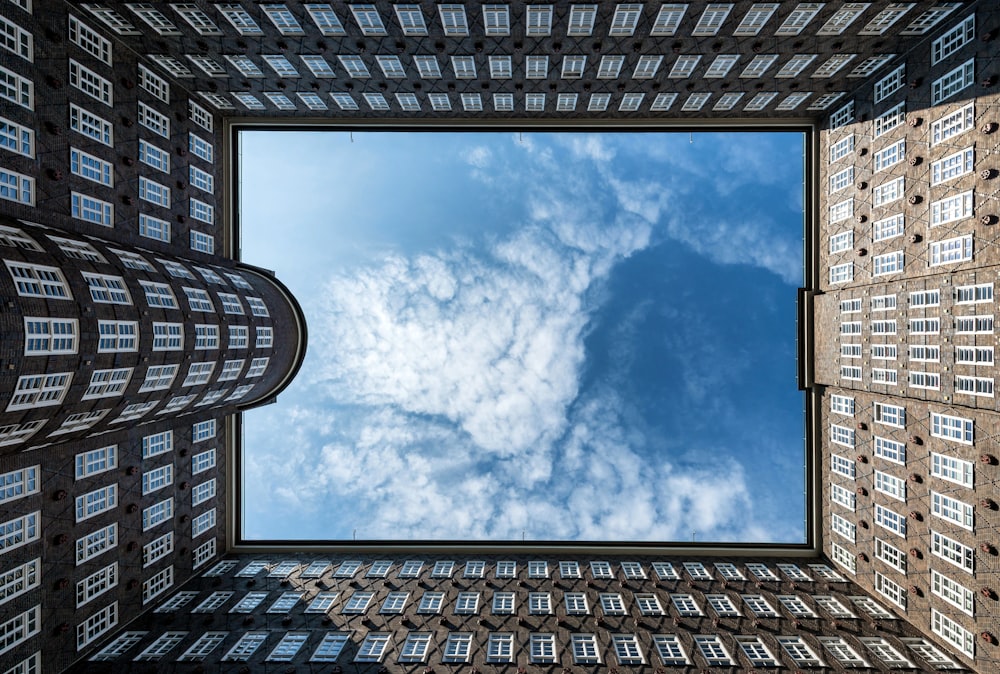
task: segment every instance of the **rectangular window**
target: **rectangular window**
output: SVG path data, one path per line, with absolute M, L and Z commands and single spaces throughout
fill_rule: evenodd
M 170 464 L 142 473 L 142 494 L 146 495 L 173 484 L 173 465 Z
M 903 124 L 905 120 L 905 101 L 891 108 L 874 119 L 873 126 L 873 137 L 878 138 Z
M 946 576 L 931 568 L 931 592 L 971 616 L 974 615 L 974 596 L 972 591 Z
M 969 60 L 950 71 L 941 77 L 933 81 L 931 85 L 931 105 L 937 105 L 958 93 L 967 87 L 972 85 L 974 81 L 975 59 Z
M 854 512 L 856 507 L 856 497 L 855 493 L 839 485 L 831 484 L 831 501 L 840 505 Z
M 856 541 L 856 525 L 849 520 L 835 513 L 831 513 L 831 530 L 835 533 L 839 535 L 853 543 Z
M 892 202 L 902 198 L 904 193 L 904 177 L 900 177 L 873 188 L 872 193 L 872 206 L 881 206 Z
M 897 142 L 889 145 L 875 153 L 873 159 L 873 167 L 875 172 L 879 172 L 896 164 L 905 159 L 905 140 L 901 140 Z
M 931 124 L 931 147 L 965 132 L 973 128 L 975 122 L 974 103 L 970 103 L 959 110 L 945 116 Z
M 159 560 L 169 555 L 174 549 L 174 537 L 173 532 L 168 532 L 143 546 L 143 568 L 147 567 Z
M 973 259 L 973 235 L 970 234 L 940 241 L 929 243 L 930 267 Z
M 945 560 L 970 574 L 974 573 L 974 562 L 975 556 L 973 548 L 966 546 L 959 542 L 931 529 L 931 550 L 934 555 Z
M 72 15 L 68 16 L 69 40 L 91 55 L 108 65 L 112 65 L 112 47 L 111 42 Z
M 832 472 L 841 474 L 851 479 L 855 479 L 856 469 L 855 462 L 840 455 L 832 454 L 831 457 L 831 468 Z
M 0 98 L 10 101 L 29 110 L 33 110 L 33 82 L 30 80 L 0 66 Z
M 932 452 L 931 456 L 932 460 L 931 469 L 932 476 L 952 482 L 965 487 L 972 488 L 973 484 L 974 468 L 973 463 L 940 453 Z
M 875 470 L 875 489 L 880 492 L 886 494 L 895 499 L 906 502 L 906 481 L 881 471 Z
M 975 643 L 973 634 L 958 623 L 932 608 L 931 613 L 931 628 L 932 632 L 959 649 L 966 655 L 972 659 L 975 655 Z
M 874 88 L 874 102 L 878 103 L 884 100 L 903 87 L 905 80 L 905 63 L 896 68 L 891 72 L 876 82 Z
M 71 85 L 95 99 L 109 106 L 113 104 L 112 97 L 112 86 L 109 81 L 71 58 L 69 62 L 69 80 Z
M 970 531 L 974 529 L 974 513 L 972 505 L 963 502 L 949 497 L 935 491 L 931 491 L 931 509 L 932 515 L 952 522 Z
M 114 523 L 84 536 L 76 540 L 76 562 L 77 566 L 117 546 L 117 523 Z M 35 538 L 37 538 L 37 512 L 36 514 L 36 522 L 34 526 Z M 0 525 L 0 532 L 6 530 L 6 525 Z
M 189 132 L 189 151 L 199 158 L 212 164 L 214 155 L 214 149 L 212 144 Z
M 173 514 L 173 498 L 171 497 L 142 510 L 142 530 L 146 531 L 171 518 Z
M 77 651 L 81 650 L 117 625 L 118 619 L 118 602 L 116 601 L 88 618 L 83 622 L 77 625 Z
M 974 148 L 970 147 L 947 156 L 940 160 L 936 161 L 931 164 L 931 185 L 937 185 L 973 171 L 974 165 Z
M 93 599 L 118 585 L 118 563 L 114 562 L 77 582 L 76 591 L 76 608 L 80 608 Z
M 974 39 L 975 27 L 975 14 L 972 14 L 954 27 L 943 34 L 932 43 L 931 52 L 931 62 L 933 66 L 941 62 L 957 52 Z
M 853 215 L 853 199 L 848 199 L 846 200 L 830 206 L 829 213 L 829 219 L 831 224 L 837 223 L 847 219 Z
M 8 411 L 60 405 L 68 389 L 72 379 L 72 373 L 60 373 L 49 375 L 31 375 L 19 377 L 11 400 L 6 409 Z

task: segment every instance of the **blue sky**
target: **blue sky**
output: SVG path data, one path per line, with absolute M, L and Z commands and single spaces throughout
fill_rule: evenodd
M 245 414 L 244 533 L 247 538 L 689 541 L 802 541 L 803 537 L 803 399 L 795 380 L 795 291 L 802 281 L 802 135 L 795 133 L 357 133 L 342 132 L 244 132 L 241 151 L 243 260 L 275 270 L 303 304 L 309 326 L 309 351 L 301 373 L 276 404 Z

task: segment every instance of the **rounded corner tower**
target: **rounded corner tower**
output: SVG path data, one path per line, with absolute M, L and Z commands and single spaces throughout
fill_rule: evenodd
M 4 302 L 0 318 L 0 392 L 0 454 L 13 453 L 197 412 L 232 413 L 270 401 L 289 384 L 303 363 L 306 347 L 306 324 L 300 305 L 285 286 L 264 270 L 223 258 L 199 261 L 153 252 L 6 217 L 0 221 L 0 301 Z

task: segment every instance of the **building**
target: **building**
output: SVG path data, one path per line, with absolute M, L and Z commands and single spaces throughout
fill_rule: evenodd
M 235 2 L 69 3 L 53 0 L 8 0 L 0 5 L 0 281 L 5 303 L 0 319 L 0 672 L 265 671 L 417 670 L 443 667 L 744 669 L 753 666 L 996 671 L 1000 663 L 997 402 L 994 392 L 997 166 L 1000 9 L 992 2 L 820 3 L 323 3 Z M 242 123 L 420 124 L 433 122 L 478 124 L 809 125 L 806 286 L 800 294 L 800 381 L 809 402 L 812 529 L 806 546 L 751 546 L 562 548 L 472 547 L 254 549 L 239 543 L 232 507 L 240 409 L 268 401 L 292 379 L 304 355 L 306 326 L 293 297 L 268 272 L 239 263 L 231 129 Z

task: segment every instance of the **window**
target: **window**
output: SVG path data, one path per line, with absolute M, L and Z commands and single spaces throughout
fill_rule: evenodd
M 946 480 L 969 488 L 973 487 L 974 466 L 971 462 L 938 453 L 932 451 L 931 456 L 932 460 L 931 471 L 932 476 Z
M 959 417 L 955 417 L 938 413 L 931 413 L 931 435 L 935 437 L 971 445 L 973 442 L 973 431 L 974 425 L 972 420 Z
M 83 622 L 77 625 L 77 650 L 81 650 L 114 627 L 118 621 L 118 603 L 116 601 L 88 618 Z
M 238 378 L 246 359 L 225 360 L 222 369 L 217 381 L 221 382 L 233 380 Z
M 739 612 L 737 608 L 730 598 L 724 594 L 706 594 L 705 597 L 710 607 L 720 616 L 739 616 Z
M 62 402 L 71 382 L 72 376 L 71 372 L 48 375 L 32 375 L 19 377 L 12 398 L 6 409 L 8 411 L 58 405 Z
M 753 667 L 775 667 L 780 666 L 780 662 L 774 657 L 761 638 L 757 636 L 735 636 L 735 640 Z
M 298 23 L 293 14 L 282 4 L 270 4 L 261 6 L 265 13 L 282 35 L 304 35 L 304 31 Z
M 901 140 L 891 144 L 875 153 L 873 159 L 874 172 L 878 172 L 897 164 L 905 158 L 905 141 Z
M 273 341 L 273 329 L 270 327 L 256 327 L 256 339 L 255 344 L 256 348 L 271 348 Z
M 417 612 L 422 614 L 429 613 L 439 613 L 443 604 L 444 592 L 425 592 L 421 599 Z
M 173 532 L 168 532 L 143 546 L 143 568 L 147 567 L 159 560 L 169 555 L 174 549 L 174 539 Z
M 146 495 L 173 484 L 173 464 L 168 464 L 142 473 L 142 494 Z
M 624 603 L 620 594 L 614 593 L 599 593 L 599 599 L 602 611 L 606 615 L 625 615 Z
M 0 67 L 0 98 L 8 100 L 29 110 L 33 110 L 33 85 L 32 81 L 4 68 Z
M 856 615 L 837 599 L 831 596 L 813 596 L 814 602 L 834 618 L 856 618 Z
M 395 614 L 402 613 L 409 595 L 409 592 L 390 592 L 387 596 L 382 605 L 379 612 L 383 614 Z
M 878 103 L 884 100 L 903 87 L 905 80 L 905 64 L 899 66 L 887 75 L 876 82 L 874 88 L 874 102 Z
M 856 542 L 856 525 L 849 520 L 835 513 L 831 513 L 831 530 L 835 533 L 852 542 Z
M 571 634 L 571 649 L 575 664 L 594 664 L 600 662 L 600 658 L 597 645 L 596 635 L 592 634 Z
M 141 641 L 148 632 L 144 631 L 127 631 L 122 633 L 112 642 L 100 651 L 89 658 L 89 661 L 115 661 Z M 29 668 L 8 670 L 8 674 L 32 674 L 40 670 L 40 653 L 31 657 L 39 659 L 34 665 L 30 665 L 33 669 Z
M 873 415 L 875 423 L 901 428 L 905 428 L 905 407 L 890 405 L 883 403 L 875 402 L 873 406 Z
M 91 55 L 108 65 L 112 65 L 112 46 L 110 42 L 95 31 L 72 15 L 68 16 L 69 40 Z
M 973 259 L 973 235 L 969 234 L 929 244 L 930 266 L 934 266 Z
M 99 555 L 117 546 L 117 523 L 114 523 L 84 536 L 76 540 L 76 566 Z M 38 513 L 34 513 L 34 521 L 27 523 L 29 532 L 27 540 L 35 540 L 38 536 L 37 523 Z M 6 537 L 0 540 L 0 550 L 8 550 L 8 541 Z M 10 522 L 0 525 L 0 532 L 11 532 Z
M 843 426 L 831 425 L 831 441 L 834 443 L 853 448 L 855 445 L 855 430 Z
M 192 473 L 197 474 L 205 471 L 215 466 L 215 449 L 210 449 L 192 456 Z
M 904 231 L 905 221 L 903 214 L 897 214 L 884 219 L 878 220 L 873 222 L 873 240 L 878 241 L 890 239 L 902 235 Z
M 967 131 L 973 127 L 975 122 L 974 103 L 969 103 L 968 105 L 935 121 L 931 125 L 931 147 L 950 139 Z
M 690 661 L 683 649 L 679 639 L 676 635 L 653 634 L 653 644 L 659 657 L 665 666 L 681 666 L 690 664 Z
M 110 82 L 93 71 L 85 67 L 74 59 L 69 58 L 69 78 L 70 84 L 98 101 L 108 105 L 112 105 L 112 87 Z
M 707 661 L 710 666 L 731 666 L 736 665 L 736 661 L 730 656 L 727 650 L 723 645 L 721 639 L 718 635 L 694 635 L 694 642 L 702 657 Z
M 189 367 L 188 372 L 182 384 L 185 388 L 187 386 L 202 385 L 208 383 L 216 363 L 213 361 L 206 362 L 192 363 Z
M 975 656 L 975 644 L 973 634 L 951 619 L 941 613 L 937 609 L 931 608 L 931 628 L 933 633 L 941 637 L 947 642 L 960 649 L 963 653 L 971 658 Z
M 856 472 L 855 462 L 837 454 L 831 454 L 831 470 L 836 473 L 846 476 L 853 480 Z
M 904 191 L 904 178 L 900 177 L 872 189 L 872 205 L 877 207 L 897 200 L 902 198 Z
M 974 519 L 973 508 L 971 505 L 932 490 L 931 495 L 931 511 L 932 515 L 952 522 L 970 531 L 974 529 Z
M 169 519 L 173 514 L 173 497 L 157 503 L 142 510 L 142 528 L 144 532 Z
M 213 162 L 214 149 L 212 144 L 189 132 L 189 151 L 199 158 L 209 163 Z
M 478 612 L 479 592 L 459 592 L 456 601 L 455 610 L 455 614 L 475 614 Z
M 186 637 L 187 632 L 175 632 L 171 631 L 165 633 L 159 637 L 138 655 L 135 659 L 137 661 L 158 661 L 162 658 Z
M 832 163 L 846 156 L 854 151 L 854 136 L 850 135 L 830 145 L 830 151 L 829 162 Z M 776 76 L 781 77 L 784 71 L 784 67 Z
M 346 603 L 342 611 L 343 614 L 361 614 L 365 612 L 374 594 L 373 592 L 365 592 L 359 591 L 354 593 Z
M 839 485 L 831 484 L 831 501 L 837 503 L 853 512 L 856 506 L 856 497 L 855 493 Z
M 229 632 L 218 632 L 210 631 L 203 634 L 176 660 L 179 662 L 188 661 L 197 662 L 201 662 L 224 641 Z
M 975 27 L 975 14 L 972 14 L 952 28 L 933 41 L 931 49 L 931 63 L 934 65 L 943 61 L 953 54 L 957 52 L 974 39 Z
M 171 565 L 157 573 L 142 583 L 142 596 L 143 604 L 148 603 L 168 590 L 174 584 L 174 567 Z
M 875 523 L 880 526 L 902 537 L 906 538 L 906 519 L 897 513 L 876 503 L 875 508 Z
M 829 282 L 832 284 L 844 283 L 853 280 L 853 276 L 854 268 L 853 263 L 840 264 L 842 265 L 831 266 L 829 272 Z
M 801 637 L 795 636 L 777 636 L 778 642 L 797 666 L 818 667 L 824 666 L 823 661 L 812 650 Z
M 442 661 L 448 663 L 461 663 L 468 662 L 472 643 L 472 633 L 450 633 L 446 642 L 442 657 Z
M 372 632 L 367 635 L 359 647 L 354 659 L 355 662 L 380 662 L 388 645 L 391 634 L 385 633 L 376 633 Z
M 856 573 L 856 556 L 842 546 L 832 542 L 831 547 L 831 556 L 834 561 L 839 564 L 852 574 Z
M 875 489 L 897 500 L 906 501 L 906 481 L 881 471 L 875 470 Z
M 642 615 L 649 615 L 660 616 L 665 615 L 664 610 L 658 598 L 655 594 L 644 594 L 638 593 L 634 595 L 636 603 Z
M 931 164 L 931 185 L 937 185 L 948 181 L 965 174 L 972 172 L 974 165 L 974 148 L 970 147 L 947 156 Z
M 931 568 L 931 592 L 948 602 L 970 616 L 974 615 L 974 593 L 964 586 L 935 570 Z
M 76 607 L 79 608 L 91 600 L 103 594 L 118 584 L 118 562 L 113 562 L 107 566 L 91 574 L 76 584 Z
M 699 616 L 704 614 L 698 605 L 695 601 L 693 596 L 689 594 L 671 594 L 671 600 L 679 614 L 683 616 Z
M 975 60 L 971 59 L 932 82 L 931 87 L 931 99 L 932 105 L 936 105 L 951 97 L 972 84 L 974 80 Z
M 935 669 L 962 669 L 959 665 L 948 657 L 934 645 L 924 639 L 908 638 L 901 638 L 900 641 L 906 645 Z
M 192 250 L 210 254 L 214 254 L 214 237 L 204 233 L 192 230 L 190 232 L 190 246 Z M 192 206 L 197 201 L 192 199 Z
M 854 237 L 853 231 L 846 231 L 831 236 L 829 240 L 829 251 L 831 254 L 850 249 L 853 247 Z

